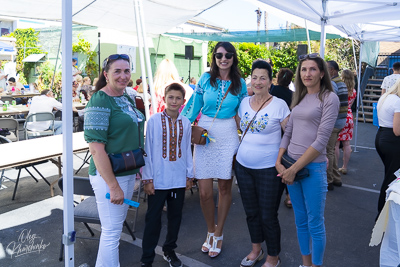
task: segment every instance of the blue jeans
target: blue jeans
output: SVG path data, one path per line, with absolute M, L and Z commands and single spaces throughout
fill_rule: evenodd
M 309 169 L 310 176 L 301 180 L 295 182 L 291 185 L 288 185 L 289 192 L 291 199 L 295 215 L 295 220 L 300 250 L 302 255 L 308 255 L 312 254 L 312 263 L 316 265 L 322 265 L 326 242 L 326 234 L 324 222 L 324 213 L 327 189 L 327 185 L 326 162 L 315 163 L 311 162 L 305 167 Z M 310 247 L 310 238 L 311 240 L 311 250 Z
M 53 134 L 57 135 L 62 134 L 62 121 L 54 121 L 54 131 L 55 133 Z

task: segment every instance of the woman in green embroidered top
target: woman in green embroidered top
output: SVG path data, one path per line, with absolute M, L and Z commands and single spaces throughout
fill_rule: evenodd
M 124 54 L 115 54 L 108 57 L 103 64 L 103 70 L 96 85 L 95 91 L 88 104 L 85 112 L 84 131 L 85 139 L 89 144 L 89 148 L 92 155 L 89 170 L 90 181 L 94 190 L 102 228 L 96 266 L 119 266 L 119 252 L 118 248 L 120 236 L 127 211 L 128 205 L 123 203 L 124 198 L 131 199 L 133 191 L 137 169 L 125 172 L 114 174 L 108 157 L 108 153 L 119 153 L 139 148 L 139 141 L 143 139 L 144 117 L 135 107 L 133 101 L 124 91 L 131 77 L 129 56 Z M 106 193 L 110 193 L 110 200 L 105 198 Z M 139 122 L 140 126 L 140 139 L 138 130 Z

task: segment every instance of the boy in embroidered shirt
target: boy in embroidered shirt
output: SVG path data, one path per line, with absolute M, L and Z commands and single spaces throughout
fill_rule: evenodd
M 164 101 L 166 104 L 166 108 L 163 112 L 153 115 L 148 121 L 147 126 L 145 150 L 147 154 L 145 161 L 146 164 L 143 168 L 143 181 L 145 194 L 148 194 L 148 208 L 145 220 L 145 227 L 142 246 L 143 250 L 141 261 L 143 267 L 151 267 L 155 256 L 155 249 L 157 245 L 161 229 L 161 219 L 162 211 L 165 201 L 167 201 L 168 223 L 168 231 L 163 247 L 164 259 L 169 262 L 169 266 L 174 267 L 182 266 L 182 262 L 177 257 L 174 250 L 177 246 L 176 244 L 182 216 L 182 211 L 185 194 L 185 189 L 191 189 L 193 177 L 193 164 L 191 150 L 191 125 L 189 120 L 179 114 L 179 109 L 184 103 L 185 89 L 178 83 L 173 83 L 166 87 Z

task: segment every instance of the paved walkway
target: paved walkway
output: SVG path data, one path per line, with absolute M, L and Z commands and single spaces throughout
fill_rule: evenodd
M 331 267 L 343 266 L 362 267 L 379 265 L 379 247 L 369 247 L 368 245 L 377 212 L 378 191 L 383 177 L 383 166 L 374 148 L 374 139 L 377 128 L 371 124 L 359 123 L 358 152 L 352 154 L 347 175 L 343 175 L 343 187 L 328 192 L 325 216 L 327 235 L 327 243 L 324 266 Z M 45 267 L 64 266 L 58 260 L 62 227 L 62 195 L 59 189 L 55 189 L 56 196 L 51 199 L 49 188 L 43 181 L 36 183 L 24 173 L 17 192 L 16 201 L 11 201 L 14 184 L 6 181 L 0 192 L 0 266 L 36 266 Z M 187 191 L 183 213 L 183 219 L 177 249 L 185 266 L 239 266 L 241 260 L 249 252 L 251 245 L 241 200 L 236 185 L 232 188 L 233 196 L 232 205 L 224 231 L 224 243 L 221 255 L 213 260 L 201 252 L 200 248 L 205 239 L 206 228 L 200 209 L 198 192 L 194 188 L 194 195 Z M 283 267 L 298 267 L 301 263 L 301 257 L 298 246 L 293 211 L 281 205 L 279 215 L 282 231 L 282 250 L 280 255 Z M 138 220 L 135 228 L 137 240 L 133 242 L 131 237 L 124 231 L 120 246 L 120 256 L 121 266 L 138 266 L 141 254 L 141 239 L 143 234 L 146 203 L 142 202 L 138 214 Z M 75 245 L 75 266 L 94 266 L 98 247 L 98 241 L 78 239 Z M 57 179 L 57 168 L 50 163 L 38 167 L 51 182 Z M 39 250 L 10 255 L 11 250 L 18 251 L 18 245 L 23 246 L 33 240 L 35 244 L 42 244 Z M 161 257 L 160 246 L 153 266 L 169 266 Z M 83 225 L 75 224 L 78 235 L 89 236 Z M 165 234 L 166 219 L 164 215 L 163 220 L 163 229 L 159 245 L 162 245 Z M 128 213 L 128 222 L 133 223 L 135 211 L 131 209 Z M 7 177 L 16 177 L 16 170 L 6 170 Z M 81 162 L 79 158 L 74 156 L 74 169 L 78 168 Z M 87 166 L 78 175 L 87 176 Z M 94 225 L 95 233 L 99 233 L 99 226 Z M 258 267 L 262 265 L 263 261 L 255 265 Z

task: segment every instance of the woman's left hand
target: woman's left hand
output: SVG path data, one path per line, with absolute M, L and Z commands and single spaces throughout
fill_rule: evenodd
M 292 185 L 294 181 L 296 173 L 293 169 L 294 168 L 291 168 L 287 169 L 280 174 L 280 176 L 282 179 L 282 183 L 289 185 Z

